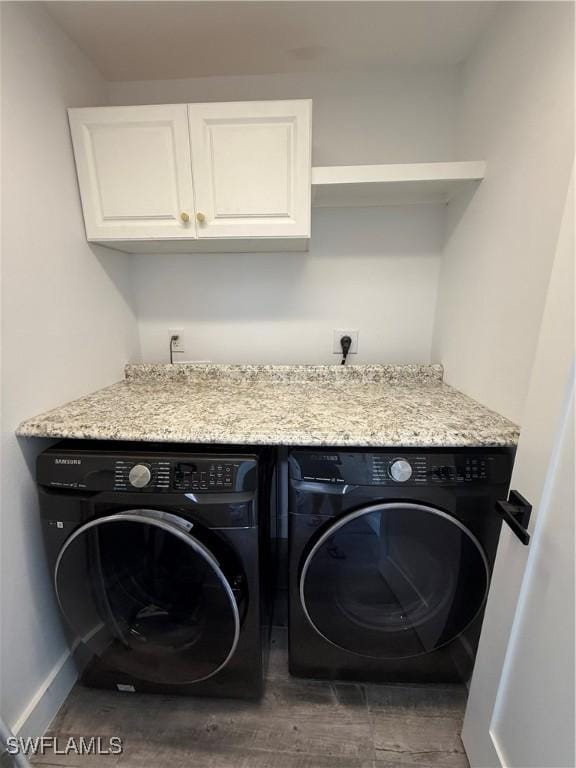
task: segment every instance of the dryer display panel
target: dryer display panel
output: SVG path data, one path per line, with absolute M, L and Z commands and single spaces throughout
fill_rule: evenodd
M 393 451 L 367 452 L 354 452 L 295 450 L 291 452 L 290 459 L 291 478 L 296 481 L 349 485 L 391 487 L 398 486 L 426 486 L 483 485 L 506 482 L 511 472 L 511 456 L 505 452 L 485 453 L 476 451 L 422 453 L 415 449 L 406 450 L 398 449 Z

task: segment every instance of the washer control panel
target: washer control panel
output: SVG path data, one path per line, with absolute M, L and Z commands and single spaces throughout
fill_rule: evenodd
M 405 459 L 397 459 L 390 464 L 389 469 L 389 474 L 392 479 L 397 482 L 405 482 L 409 480 L 413 472 L 411 464 Z
M 384 451 L 380 452 L 313 452 L 296 449 L 290 453 L 290 470 L 292 479 L 325 483 L 370 486 L 445 486 L 507 482 L 511 471 L 513 453 L 506 449 L 490 452 L 462 449 L 452 452 L 439 451 L 421 453 L 413 449 L 405 452 Z
M 238 470 L 238 464 L 222 461 L 216 461 L 205 464 L 185 463 L 177 463 L 174 468 L 174 487 L 178 490 L 229 490 L 234 487 L 236 474 Z
M 159 460 L 136 461 L 125 459 L 117 459 L 114 463 L 114 490 L 136 490 L 152 489 L 167 490 L 170 486 L 171 474 L 170 470 L 171 462 Z
M 115 462 L 114 490 L 147 489 L 165 491 L 222 491 L 234 489 L 239 463 L 226 460 L 184 460 L 178 461 L 162 460 L 136 463 L 122 459 Z
M 37 475 L 39 484 L 55 488 L 89 491 L 108 491 L 132 493 L 217 493 L 251 491 L 258 487 L 258 458 L 251 455 L 242 456 L 220 453 L 211 454 L 179 453 L 156 453 L 141 451 L 132 453 L 84 451 L 60 451 L 55 447 L 38 456 Z
M 128 476 L 128 481 L 133 487 L 138 488 L 146 487 L 151 482 L 152 474 L 149 466 L 145 464 L 135 464 L 130 470 Z

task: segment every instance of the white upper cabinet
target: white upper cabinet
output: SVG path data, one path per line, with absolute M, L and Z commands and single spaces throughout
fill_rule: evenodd
M 310 235 L 311 195 L 311 101 L 282 101 L 165 105 L 69 109 L 69 117 L 88 240 L 126 251 L 305 250 Z
M 92 241 L 181 238 L 195 236 L 194 199 L 190 163 L 187 105 L 155 105 L 146 106 L 70 109 L 69 116 L 87 236 Z
M 197 210 L 197 233 L 199 238 L 265 237 L 270 238 L 310 238 L 311 142 L 311 101 L 270 101 L 255 102 L 192 104 L 188 106 L 189 113 L 193 176 Z

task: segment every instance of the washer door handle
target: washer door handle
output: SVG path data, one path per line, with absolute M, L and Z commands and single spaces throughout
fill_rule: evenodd
M 194 523 L 182 517 L 166 511 L 153 509 L 146 509 L 133 510 L 128 510 L 122 513 L 122 514 L 136 518 L 148 518 L 152 517 L 156 519 L 165 521 L 177 526 L 187 533 L 191 531 L 194 526 Z

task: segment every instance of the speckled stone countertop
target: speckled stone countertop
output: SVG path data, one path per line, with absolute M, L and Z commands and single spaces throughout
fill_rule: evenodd
M 136 364 L 127 366 L 125 380 L 23 422 L 16 431 L 19 436 L 30 437 L 267 445 L 392 446 L 514 446 L 520 431 L 516 425 L 444 383 L 442 367 L 438 365 L 378 365 L 356 366 L 171 365 Z

